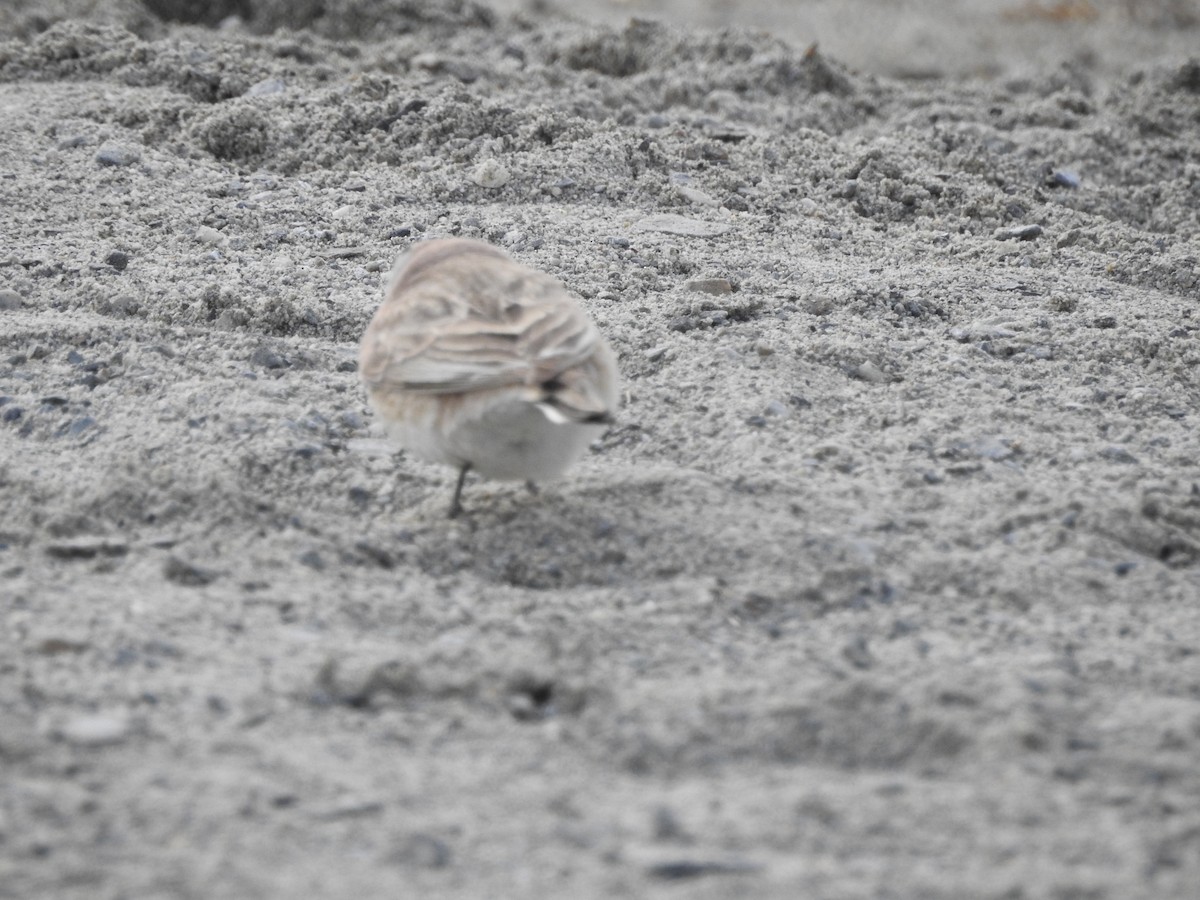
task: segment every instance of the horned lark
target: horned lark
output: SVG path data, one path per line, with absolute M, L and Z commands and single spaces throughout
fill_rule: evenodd
M 614 353 L 590 319 L 557 279 L 517 263 L 496 246 L 469 239 L 435 239 L 420 244 L 398 259 L 382 303 L 365 332 L 360 347 L 360 371 L 371 402 L 399 444 L 421 459 L 457 466 L 459 475 L 449 515 L 461 512 L 461 495 L 466 474 L 473 469 L 488 478 L 534 482 L 559 476 L 611 422 L 618 400 L 619 378 Z

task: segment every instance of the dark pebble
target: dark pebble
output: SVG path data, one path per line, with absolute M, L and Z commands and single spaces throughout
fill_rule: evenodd
M 124 271 L 127 267 L 130 259 L 128 255 L 121 251 L 114 251 L 105 258 L 106 263 L 118 271 Z
M 1127 561 L 1116 564 L 1113 569 L 1118 576 L 1124 576 L 1136 568 L 1137 562 Z
M 353 411 L 343 411 L 338 417 L 341 425 L 347 429 L 355 431 L 360 431 L 366 428 L 367 423 L 363 416 L 357 412 Z
M 250 364 L 262 367 L 269 370 L 284 368 L 287 366 L 287 361 L 281 356 L 269 348 L 261 345 L 252 355 L 249 360 Z
M 297 558 L 301 564 L 316 571 L 323 571 L 325 568 L 325 562 L 319 553 L 314 550 L 309 550 L 300 554 Z
M 1123 464 L 1137 464 L 1138 460 L 1130 452 L 1123 448 L 1119 447 L 1108 447 L 1100 451 L 1099 456 L 1107 461 Z
M 767 419 L 761 415 L 755 415 L 747 418 L 745 423 L 753 427 L 760 428 L 766 427 L 767 423 Z
M 1074 172 L 1067 170 L 1056 170 L 1051 173 L 1047 180 L 1048 185 L 1052 187 L 1061 187 L 1071 189 L 1077 189 L 1081 183 L 1080 177 Z
M 709 875 L 749 873 L 760 870 L 760 866 L 744 862 L 727 862 L 688 860 L 681 860 L 656 864 L 649 867 L 648 874 L 652 877 L 668 880 L 683 880 Z
M 11 289 L 0 290 L 0 311 L 11 311 L 21 309 L 23 305 L 21 295 Z
M 202 586 L 212 583 L 217 577 L 217 573 L 211 570 L 200 567 L 175 557 L 170 557 L 164 565 L 164 576 L 170 581 L 185 586 Z
M 24 415 L 24 410 L 20 407 L 13 406 L 5 410 L 2 416 L 4 422 L 14 422 L 20 419 Z
M 855 668 L 864 670 L 869 669 L 873 666 L 875 661 L 866 638 L 860 634 L 842 648 L 842 656 Z
M 606 238 L 606 243 L 611 246 L 621 249 L 629 249 L 632 243 L 626 238 L 613 236 Z
M 1098 317 L 1093 320 L 1093 326 L 1100 329 L 1109 329 L 1117 327 L 1117 321 L 1116 316 L 1108 315 Z
M 451 849 L 447 843 L 432 835 L 417 833 L 408 838 L 395 852 L 396 861 L 413 866 L 430 869 L 438 869 L 448 867 L 453 859 Z
M 103 147 L 97 153 L 95 159 L 98 164 L 109 167 L 122 167 L 137 163 L 141 158 L 140 153 L 132 148 L 116 147 Z
M 694 329 L 698 326 L 699 322 L 697 318 L 693 316 L 680 316 L 671 319 L 668 323 L 668 331 L 686 332 Z
M 96 420 L 90 416 L 82 416 L 72 421 L 67 430 L 70 435 L 78 435 L 91 428 L 96 424 Z
M 84 357 L 75 350 L 70 350 L 67 355 L 67 360 L 69 364 L 76 366 L 82 365 L 84 362 Z
M 1040 225 L 1032 224 L 1033 225 L 1016 226 L 1008 228 L 1000 229 L 996 232 L 996 238 L 1000 240 L 1011 240 L 1030 241 L 1042 235 L 1043 229 Z
M 365 558 L 379 567 L 385 569 L 393 569 L 396 564 L 395 558 L 385 549 L 364 540 L 355 543 L 355 549 Z

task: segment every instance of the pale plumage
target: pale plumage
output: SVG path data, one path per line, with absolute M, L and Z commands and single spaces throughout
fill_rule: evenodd
M 559 476 L 610 423 L 618 400 L 618 376 L 614 354 L 589 318 L 556 278 L 519 264 L 491 244 L 465 239 L 442 239 L 423 242 L 398 260 L 383 301 L 363 336 L 360 348 L 360 371 L 372 404 L 400 444 L 420 458 L 456 466 L 461 471 L 450 514 L 458 513 L 463 479 L 471 468 L 490 478 L 536 481 Z

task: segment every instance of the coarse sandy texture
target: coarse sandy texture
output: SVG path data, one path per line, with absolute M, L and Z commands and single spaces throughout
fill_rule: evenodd
M 1171 26 L 1098 2 L 1099 19 L 1033 14 L 1035 29 L 1128 34 L 1095 55 L 1020 56 L 1030 20 L 993 12 L 989 45 L 1015 64 L 899 79 L 863 32 L 854 63 L 759 33 L 595 24 L 464 3 L 354 2 L 244 4 L 219 30 L 159 20 L 166 4 L 58 2 L 5 6 L 0 75 L 0 898 L 682 897 L 1195 898 L 1200 861 L 1200 58 L 1134 55 L 1155 33 L 1200 42 L 1186 4 L 1159 4 Z M 445 518 L 454 474 L 391 454 L 366 406 L 353 359 L 393 258 L 417 239 L 447 234 L 486 238 L 565 281 L 618 350 L 627 390 L 619 422 L 568 477 L 531 496 L 520 486 L 470 481 L 463 520 Z M 947 36 L 963 19 L 912 3 L 911 32 Z

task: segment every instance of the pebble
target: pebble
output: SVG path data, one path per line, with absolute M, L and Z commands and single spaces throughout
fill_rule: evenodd
M 998 240 L 1010 240 L 1031 241 L 1042 235 L 1043 231 L 1042 226 L 1035 224 L 1030 225 L 1016 226 L 996 229 L 993 236 Z
M 1120 447 L 1112 446 L 1103 449 L 1099 452 L 1099 456 L 1108 461 L 1121 464 L 1137 464 L 1138 460 L 1127 450 Z
M 212 570 L 201 567 L 172 556 L 167 561 L 164 566 L 164 575 L 168 580 L 180 585 L 195 587 L 203 586 L 211 583 L 218 577 L 218 573 Z
M 774 416 L 778 417 L 787 415 L 788 411 L 788 407 L 783 403 L 777 400 L 771 400 L 764 409 L 764 414 L 768 416 Z
M 870 361 L 866 361 L 851 369 L 851 375 L 856 378 L 863 381 L 876 384 L 889 382 L 890 378 L 878 365 Z
M 128 543 L 117 538 L 86 536 L 81 536 L 46 545 L 45 552 L 51 557 L 63 560 L 75 560 L 92 559 L 98 557 L 123 557 L 129 550 Z
M 96 425 L 96 420 L 90 416 L 82 416 L 73 420 L 67 428 L 67 433 L 73 436 L 76 436 L 91 428 Z
M 730 225 L 693 219 L 674 214 L 660 214 L 647 217 L 634 224 L 637 231 L 647 231 L 689 237 L 716 237 L 727 233 L 730 229 Z
M 1047 183 L 1053 187 L 1062 187 L 1070 189 L 1077 189 L 1081 184 L 1081 177 L 1076 173 L 1069 170 L 1054 170 L 1047 179 Z
M 1117 327 L 1117 321 L 1116 316 L 1108 315 L 1098 317 L 1093 320 L 1093 327 L 1100 329 L 1109 329 Z
M 471 180 L 476 184 L 487 189 L 498 189 L 507 184 L 511 177 L 510 171 L 495 159 L 485 159 L 472 171 Z
M 710 278 L 708 279 L 695 279 L 685 283 L 684 288 L 691 291 L 715 295 L 730 294 L 733 290 L 733 285 L 728 279 L 720 278 Z
M 261 346 L 254 351 L 249 360 L 251 365 L 260 366 L 266 369 L 279 369 L 287 367 L 288 363 L 282 356 L 265 346 Z
M 656 361 L 664 356 L 667 352 L 669 348 L 667 345 L 659 345 L 644 352 L 648 361 Z
M 58 730 L 58 735 L 70 744 L 83 747 L 95 747 L 119 743 L 127 737 L 130 729 L 130 721 L 126 716 L 115 714 L 93 714 L 75 717 L 64 723 Z
M 216 229 L 205 225 L 198 227 L 195 233 L 195 239 L 202 243 L 210 245 L 218 245 L 224 242 L 224 237 L 221 232 Z
M 690 203 L 697 205 L 716 207 L 721 205 L 719 200 L 711 195 L 701 190 L 683 185 L 677 185 L 676 190 L 678 194 Z
M 647 871 L 648 876 L 665 880 L 682 880 L 714 875 L 753 873 L 760 870 L 761 866 L 750 862 L 740 861 L 679 860 L 659 863 L 650 866 Z
M 118 250 L 110 253 L 105 259 L 105 263 L 109 265 L 118 271 L 124 271 L 127 267 L 130 259 L 129 255 L 124 252 Z
M 23 304 L 20 294 L 10 289 L 0 290 L 0 311 L 9 311 L 21 309 Z
M 281 93 L 286 90 L 286 83 L 283 79 L 277 78 L 270 78 L 258 82 L 253 85 L 247 90 L 243 96 L 249 97 L 264 96 Z
M 140 152 L 132 148 L 117 146 L 108 146 L 100 148 L 95 157 L 96 162 L 102 166 L 111 167 L 123 167 L 139 162 L 141 158 Z

